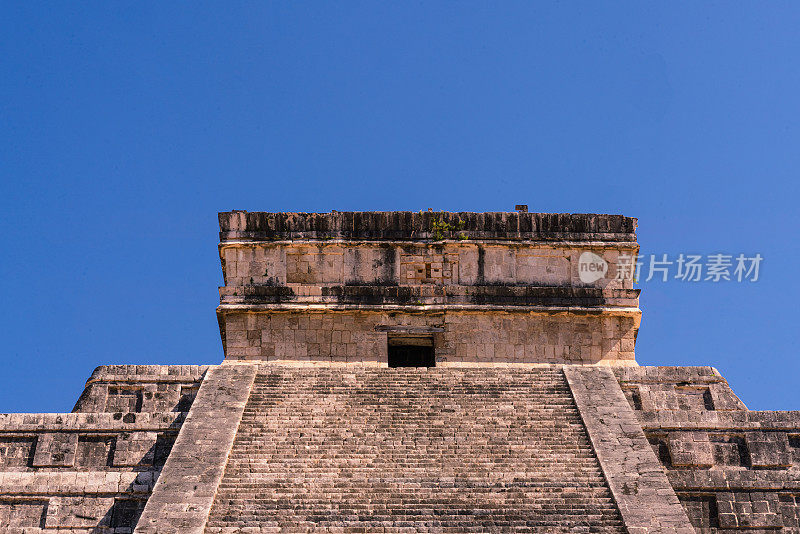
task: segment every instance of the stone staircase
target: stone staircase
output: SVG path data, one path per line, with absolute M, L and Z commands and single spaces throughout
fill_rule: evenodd
M 327 368 L 262 365 L 257 375 L 207 523 L 206 533 L 335 531 L 344 532 L 625 532 L 622 520 L 606 484 L 561 368 Z

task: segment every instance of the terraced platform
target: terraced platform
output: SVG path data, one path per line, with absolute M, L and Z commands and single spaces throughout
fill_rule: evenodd
M 344 369 L 261 365 L 255 380 L 205 530 L 210 533 L 287 531 L 406 532 L 625 532 L 620 514 L 613 501 L 561 368 L 370 368 Z

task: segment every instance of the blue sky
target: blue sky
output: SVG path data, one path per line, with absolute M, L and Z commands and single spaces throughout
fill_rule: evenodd
M 636 358 L 645 365 L 714 365 L 751 409 L 800 409 L 797 318 L 800 253 L 797 242 L 800 153 L 800 3 L 743 3 L 346 2 L 333 3 L 21 3 L 5 3 L 0 18 L 0 200 L 2 208 L 0 411 L 69 411 L 95 365 L 117 363 L 218 363 L 223 358 L 215 314 L 220 276 L 216 212 L 236 209 L 259 211 L 399 210 L 506 211 L 523 202 L 533 211 L 621 213 L 639 218 L 639 239 L 644 253 L 763 255 L 759 282 L 641 282 L 643 318 Z

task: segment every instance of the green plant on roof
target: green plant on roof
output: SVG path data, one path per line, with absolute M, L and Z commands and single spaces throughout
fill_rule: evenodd
M 430 230 L 433 235 L 433 239 L 438 241 L 445 239 L 446 234 L 456 231 L 462 230 L 464 227 L 464 222 L 460 219 L 459 219 L 452 223 L 444 220 L 444 218 L 440 215 L 432 220 Z M 467 238 L 466 234 L 460 234 L 456 237 L 461 240 L 462 240 Z

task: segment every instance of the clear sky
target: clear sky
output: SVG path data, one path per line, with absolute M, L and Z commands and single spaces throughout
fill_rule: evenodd
M 221 362 L 222 352 L 215 312 L 221 282 L 216 212 L 237 209 L 256 211 L 398 210 L 507 211 L 524 202 L 532 211 L 619 213 L 639 218 L 639 241 L 646 254 L 762 254 L 758 282 L 641 281 L 643 320 L 635 352 L 644 365 L 714 365 L 751 409 L 798 409 L 798 286 L 800 263 L 797 238 L 800 153 L 800 5 L 796 2 L 652 3 L 441 2 L 190 3 L 140 2 L 5 2 L 0 10 L 0 192 L 2 232 L 0 412 L 70 411 L 94 366 L 115 363 L 185 364 Z

